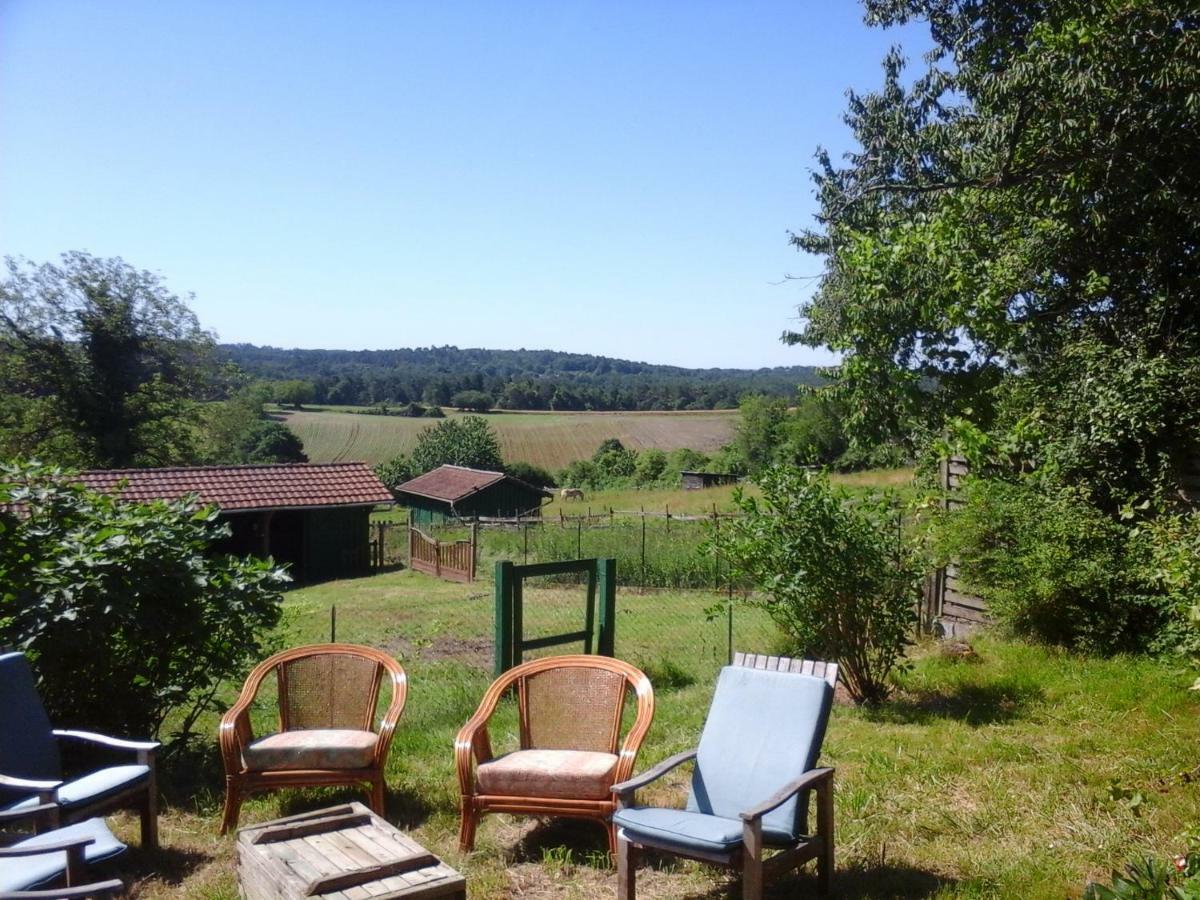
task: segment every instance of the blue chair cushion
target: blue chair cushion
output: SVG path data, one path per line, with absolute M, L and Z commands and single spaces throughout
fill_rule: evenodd
M 816 765 L 832 704 L 833 688 L 823 679 L 801 674 L 732 666 L 722 669 L 698 747 L 687 811 L 738 821 L 740 813 L 768 799 Z M 787 835 L 794 842 L 806 831 L 806 797 L 795 797 L 762 818 L 764 834 Z
M 147 765 L 133 765 L 115 766 L 101 769 L 64 784 L 58 789 L 58 801 L 64 809 L 69 810 L 73 807 L 102 801 L 107 797 L 117 794 L 147 781 L 150 769 Z M 27 797 L 19 802 L 11 804 L 7 809 L 19 809 L 33 807 L 38 802 L 36 797 Z
M 33 889 L 60 878 L 66 871 L 66 853 L 61 850 L 40 855 L 5 858 L 0 858 L 0 891 L 13 891 Z M 89 863 L 98 863 L 116 856 L 125 851 L 127 847 L 114 837 L 100 818 L 95 818 L 52 831 L 17 842 L 14 847 L 31 847 L 78 837 L 92 837 L 94 842 L 84 848 L 85 858 Z
M 52 733 L 52 728 L 37 691 L 34 675 L 24 654 L 14 652 L 0 654 L 0 773 L 12 776 L 37 780 L 60 780 L 61 766 L 57 740 Z M 0 789 L 0 804 L 17 796 L 4 789 Z
M 743 842 L 743 824 L 740 818 L 728 818 L 675 809 L 647 807 L 633 807 L 617 811 L 613 817 L 614 823 L 624 831 L 627 838 L 636 843 L 687 854 L 694 851 L 718 854 L 730 854 L 739 849 Z M 787 846 L 796 842 L 790 833 L 764 828 L 764 843 L 773 846 Z

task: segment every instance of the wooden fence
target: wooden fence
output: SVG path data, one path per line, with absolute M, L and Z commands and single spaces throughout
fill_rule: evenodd
M 441 541 L 413 527 L 409 527 L 409 561 L 412 569 L 449 580 L 469 583 L 475 579 L 477 531 L 472 527 L 471 537 L 467 540 Z
M 985 600 L 967 591 L 963 585 L 957 566 L 952 564 L 934 571 L 926 583 L 924 617 L 928 628 L 938 623 L 947 636 L 965 633 L 991 621 Z M 956 495 L 960 491 L 962 479 L 968 472 L 967 460 L 961 457 L 952 457 L 939 464 L 939 486 L 943 495 L 942 504 L 948 510 L 959 508 L 966 502 Z

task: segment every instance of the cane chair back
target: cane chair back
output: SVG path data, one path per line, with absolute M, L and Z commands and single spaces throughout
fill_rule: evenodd
M 342 654 L 325 654 L 308 656 L 281 662 L 277 668 L 280 726 L 282 731 L 317 729 L 349 729 L 372 730 L 384 667 L 373 659 Z
M 629 684 L 625 675 L 620 672 L 597 668 L 572 667 L 542 670 L 524 677 L 518 683 L 520 708 L 522 749 L 560 749 L 616 753 L 622 714 Z

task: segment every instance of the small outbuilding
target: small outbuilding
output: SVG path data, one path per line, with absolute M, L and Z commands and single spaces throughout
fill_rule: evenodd
M 443 465 L 396 487 L 398 501 L 410 509 L 413 525 L 426 525 L 477 517 L 539 517 L 542 503 L 552 494 L 548 491 L 501 472 L 481 470 L 452 465 Z
M 740 480 L 737 475 L 726 473 L 698 472 L 693 471 L 681 471 L 681 487 L 686 490 L 694 490 L 729 484 L 735 484 Z
M 87 488 L 134 502 L 179 499 L 193 494 L 201 504 L 218 506 L 221 519 L 229 523 L 232 534 L 215 547 L 214 551 L 273 558 L 278 563 L 287 565 L 294 580 L 308 582 L 366 574 L 370 567 L 370 513 L 377 505 L 395 503 L 390 491 L 364 463 L 353 462 L 322 464 L 308 463 L 229 466 L 209 466 L 85 471 L 78 477 Z

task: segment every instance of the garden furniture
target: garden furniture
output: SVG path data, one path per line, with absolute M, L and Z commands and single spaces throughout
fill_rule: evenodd
M 610 818 L 617 805 L 610 789 L 613 784 L 629 777 L 641 744 L 653 718 L 654 702 L 651 682 L 637 667 L 613 658 L 591 655 L 569 655 L 537 659 L 514 667 L 493 681 L 474 715 L 459 732 L 454 746 L 461 797 L 460 847 L 471 851 L 479 818 L 489 812 L 559 816 L 599 821 L 607 828 L 610 851 L 616 853 L 615 832 Z M 514 751 L 494 756 L 489 724 L 499 702 L 510 691 L 516 693 L 520 746 Z M 626 696 L 631 691 L 636 699 L 636 713 L 623 742 L 618 745 Z
M 647 772 L 612 786 L 620 806 L 612 818 L 618 829 L 618 900 L 634 900 L 637 855 L 644 848 L 740 869 L 745 900 L 761 900 L 764 880 L 816 858 L 820 890 L 828 892 L 834 863 L 833 806 L 833 768 L 816 768 L 836 683 L 836 666 L 805 660 L 748 655 L 721 670 L 698 748 L 672 756 Z M 688 760 L 695 762 L 685 810 L 634 805 L 634 793 Z M 817 830 L 809 835 L 807 824 L 809 790 L 817 795 Z M 781 851 L 764 859 L 767 848 Z
M 10 845 L 0 847 L 0 900 L 45 897 L 62 898 L 111 897 L 123 892 L 124 884 L 118 879 L 87 883 L 85 871 L 87 864 L 106 862 L 124 852 L 127 847 L 111 834 L 101 819 L 93 818 L 75 824 L 19 840 Z M 0 814 L 0 824 L 23 815 L 20 811 Z M 50 885 L 65 882 L 65 886 L 47 890 Z
M 28 812 L 44 807 L 33 819 L 38 829 L 79 822 L 110 810 L 132 805 L 140 809 L 142 846 L 153 849 L 158 845 L 157 827 L 158 803 L 156 782 L 155 753 L 160 744 L 153 741 L 129 741 L 83 731 L 53 729 L 37 691 L 34 674 L 24 653 L 0 653 L 0 811 Z M 92 746 L 135 753 L 136 763 L 94 769 L 75 779 L 64 780 L 59 749 L 59 741 L 82 742 Z
M 430 900 L 434 898 L 465 900 L 465 878 L 410 837 L 359 803 L 351 803 L 245 827 L 238 834 L 238 876 L 241 896 L 247 900 L 291 900 L 295 898 L 322 897 L 339 900 L 354 897 L 383 897 L 410 900 Z
M 249 793 L 285 787 L 370 784 L 372 810 L 384 814 L 384 772 L 393 733 L 405 704 L 408 683 L 403 669 L 391 656 L 373 648 L 349 644 L 332 643 L 300 647 L 280 652 L 263 661 L 250 673 L 234 706 L 224 715 L 219 728 L 219 741 L 226 774 L 225 802 L 221 834 L 237 825 L 242 798 Z M 278 723 L 276 732 L 255 737 L 249 712 L 268 675 L 273 675 L 276 688 Z M 385 673 L 390 683 L 390 703 L 376 725 L 377 705 Z

